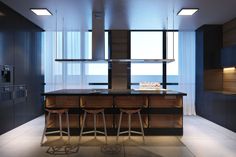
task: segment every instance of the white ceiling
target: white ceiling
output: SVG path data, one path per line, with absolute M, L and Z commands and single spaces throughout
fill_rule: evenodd
M 1 1 L 45 30 L 60 30 L 63 26 L 65 30 L 69 30 L 92 29 L 92 11 L 100 11 L 104 10 L 105 16 L 105 29 L 165 29 L 163 28 L 173 29 L 173 19 L 174 21 L 174 29 L 185 30 L 194 30 L 204 24 L 222 24 L 236 17 L 236 12 L 235 8 L 236 4 L 236 0 L 1 0 Z M 177 13 L 181 8 L 187 8 L 189 7 L 199 8 L 199 12 L 198 12 L 192 16 L 178 16 Z M 35 16 L 30 10 L 30 8 L 48 8 L 53 14 L 53 16 Z M 103 8 L 98 4 L 104 4 L 104 9 L 100 9 Z M 173 7 L 174 9 L 174 15 L 173 12 Z

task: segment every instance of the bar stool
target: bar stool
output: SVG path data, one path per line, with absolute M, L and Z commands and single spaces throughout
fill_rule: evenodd
M 118 127 L 117 136 L 116 141 L 118 142 L 119 135 L 123 134 L 128 133 L 130 140 L 131 133 L 137 134 L 141 134 L 143 138 L 143 142 L 144 140 L 144 132 L 142 120 L 140 112 L 142 107 L 143 107 L 147 104 L 147 100 L 145 97 L 141 96 L 118 96 L 116 97 L 115 98 L 115 104 L 118 109 L 119 107 L 120 113 Z M 131 130 L 131 119 L 133 114 L 138 114 L 138 115 L 140 126 L 141 131 L 140 132 L 138 131 Z M 122 117 L 123 114 L 127 114 L 128 116 L 128 129 L 129 130 L 120 132 Z
M 60 137 L 62 138 L 63 133 L 68 135 L 68 142 L 70 142 L 70 136 L 69 121 L 68 109 L 46 109 L 44 110 L 48 112 L 48 115 L 47 115 L 44 129 L 42 137 L 41 142 L 40 144 L 42 145 L 44 140 L 44 136 L 49 134 L 60 133 Z M 53 131 L 47 132 L 46 129 L 47 131 L 47 126 L 49 122 L 51 114 L 57 114 L 59 117 L 59 124 L 60 130 Z M 62 128 L 62 114 L 65 114 L 66 115 L 67 131 L 68 132 L 63 131 Z
M 81 140 L 82 135 L 87 134 L 94 133 L 95 139 L 98 133 L 105 135 L 105 140 L 107 144 L 107 133 L 105 116 L 104 112 L 104 108 L 112 106 L 112 97 L 106 96 L 82 96 L 80 99 L 81 108 L 83 108 L 84 112 L 82 124 L 80 132 L 79 143 Z M 87 115 L 88 114 L 92 114 L 93 116 L 93 130 L 84 132 L 85 123 Z M 101 113 L 102 115 L 104 131 L 98 131 L 97 128 L 97 114 L 98 114 Z

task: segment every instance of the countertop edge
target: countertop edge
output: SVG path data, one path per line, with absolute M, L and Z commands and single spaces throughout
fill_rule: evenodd
M 92 88 L 91 90 L 87 89 L 77 89 L 79 90 L 73 89 L 61 89 L 63 90 L 59 90 L 43 93 L 40 94 L 43 96 L 47 96 L 52 95 L 50 96 L 56 95 L 60 96 L 67 95 L 178 95 L 185 96 L 188 94 L 180 92 L 171 90 L 163 91 L 142 91 L 124 90 L 124 92 L 122 92 L 122 90 L 117 91 L 113 91 L 109 92 L 109 91 L 102 89 L 100 92 L 99 90 L 95 91 Z

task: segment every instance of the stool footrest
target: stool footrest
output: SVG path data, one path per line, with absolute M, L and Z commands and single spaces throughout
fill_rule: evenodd
M 135 131 L 131 130 L 130 133 L 138 134 L 142 135 L 142 132 Z M 129 131 L 123 131 L 119 133 L 119 135 L 129 133 Z
M 54 131 L 46 132 L 45 135 L 57 133 L 60 133 L 60 130 L 56 130 L 58 131 Z M 65 131 L 63 131 L 61 132 L 67 135 L 69 135 L 69 133 Z
M 85 131 L 87 132 L 83 132 L 82 135 L 86 134 L 95 133 L 96 132 L 97 133 L 104 134 L 105 136 L 105 132 L 97 131 Z

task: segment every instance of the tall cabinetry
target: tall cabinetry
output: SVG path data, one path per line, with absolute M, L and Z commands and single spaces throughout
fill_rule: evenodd
M 236 131 L 235 115 L 236 107 L 235 105 L 236 101 L 235 94 L 231 93 L 225 92 L 223 86 L 224 81 L 223 78 L 224 73 L 221 64 L 221 52 L 223 45 L 223 36 L 222 25 L 204 25 L 196 30 L 196 98 L 195 96 L 196 111 L 197 115 L 199 115 L 222 126 L 232 130 Z
M 221 53 L 222 43 L 222 25 L 204 25 L 196 30 L 196 66 L 196 78 L 197 90 L 221 90 L 222 88 L 222 79 L 221 58 Z
M 1 2 L 0 3 L 0 10 L 7 16 L 2 16 L 0 19 L 1 26 L 0 24 L 0 63 L 1 67 L 7 66 L 12 68 L 11 73 L 14 80 L 9 83 L 0 83 L 0 127 L 0 134 L 1 134 L 30 120 L 42 114 L 43 112 L 42 98 L 40 94 L 43 92 L 43 76 L 41 72 L 41 36 L 43 30 L 26 19 L 17 13 Z
M 203 25 L 203 26 L 197 29 L 196 32 L 196 108 L 197 114 L 204 116 L 208 116 L 211 112 L 207 113 L 207 111 L 211 111 L 212 110 L 212 106 L 205 102 L 205 95 L 207 91 L 220 91 L 222 88 L 222 70 L 220 67 L 220 53 L 222 46 L 222 25 Z M 210 98 L 209 101 L 210 103 Z

